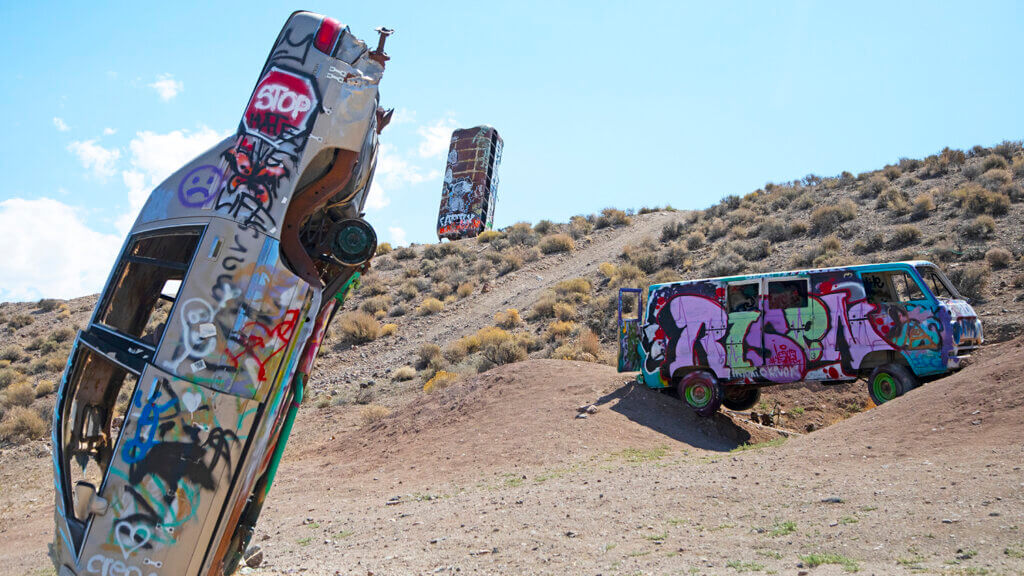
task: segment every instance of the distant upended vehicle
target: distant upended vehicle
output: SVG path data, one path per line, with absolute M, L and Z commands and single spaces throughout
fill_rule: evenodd
M 619 371 L 640 371 L 639 380 L 654 389 L 673 389 L 698 415 L 711 416 L 723 405 L 734 410 L 745 410 L 757 405 L 761 387 L 799 381 L 835 383 L 866 379 L 870 396 L 877 405 L 894 399 L 926 381 L 958 369 L 964 359 L 983 342 L 981 321 L 969 303 L 960 295 L 940 269 L 930 262 L 918 261 L 853 266 L 673 282 L 650 286 L 646 311 L 641 305 L 641 290 L 620 288 L 618 314 L 620 337 Z M 623 318 L 624 306 L 635 313 L 635 317 Z
M 439 240 L 447 239 L 452 240 L 475 237 L 485 230 L 492 230 L 499 181 L 498 170 L 500 166 L 503 148 L 503 141 L 494 128 L 487 126 L 479 126 L 472 128 L 454 130 L 452 135 L 443 184 L 437 229 Z
M 177 171 L 153 191 L 130 233 L 88 326 L 77 335 L 58 393 L 53 425 L 56 536 L 50 552 L 59 575 L 150 576 L 232 574 L 247 546 L 278 465 L 325 329 L 376 250 L 376 235 L 362 215 L 376 160 L 379 133 L 391 116 L 379 106 L 378 85 L 388 58 L 382 49 L 389 30 L 381 28 L 377 49 L 371 49 L 336 20 L 298 11 L 287 20 L 254 87 L 237 132 Z

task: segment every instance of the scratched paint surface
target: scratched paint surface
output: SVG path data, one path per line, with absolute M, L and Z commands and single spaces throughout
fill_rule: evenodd
M 492 228 L 499 180 L 498 173 L 504 143 L 495 129 L 485 126 L 453 131 L 447 162 L 438 221 L 438 237 L 453 239 L 475 236 L 484 230 Z
M 891 352 L 902 356 L 917 375 L 941 374 L 957 361 L 957 345 L 976 332 L 980 340 L 980 325 L 973 310 L 966 302 L 920 294 L 917 300 L 894 301 L 865 288 L 865 278 L 884 277 L 888 270 L 912 272 L 913 266 L 883 265 L 763 276 L 746 276 L 650 286 L 646 322 L 635 329 L 639 334 L 640 369 L 649 387 L 668 387 L 674 374 L 696 367 L 711 370 L 721 381 L 742 384 L 768 384 L 810 380 L 847 380 L 857 378 L 863 359 L 872 352 Z M 634 329 L 621 322 L 620 357 L 632 346 Z
M 60 573 L 112 576 L 169 576 L 204 574 L 220 569 L 240 517 L 268 469 L 290 405 L 311 367 L 336 301 L 326 287 L 347 289 L 360 270 L 340 264 L 317 268 L 322 284 L 311 283 L 290 269 L 281 237 L 291 201 L 324 172 L 340 149 L 362 159 L 343 200 L 332 203 L 331 222 L 360 217 L 369 188 L 383 109 L 378 109 L 378 86 L 387 57 L 380 46 L 373 51 L 336 21 L 302 11 L 290 16 L 245 104 L 237 132 L 187 164 L 153 190 L 126 242 L 126 247 L 89 325 L 77 338 L 58 392 L 53 435 L 56 535 L 51 554 Z

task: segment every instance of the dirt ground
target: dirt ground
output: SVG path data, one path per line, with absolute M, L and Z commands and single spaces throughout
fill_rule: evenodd
M 865 573 L 1024 574 L 1024 443 L 1024 337 L 986 348 L 973 364 L 954 376 L 926 384 L 893 402 L 854 415 L 826 429 L 787 438 L 733 414 L 702 421 L 688 413 L 675 398 L 631 384 L 609 366 L 539 359 L 501 367 L 431 395 L 417 396 L 374 425 L 363 425 L 354 406 L 304 410 L 255 538 L 267 558 L 252 574 L 651 574 L 756 572 L 838 574 L 856 569 Z M 49 568 L 44 549 L 52 534 L 49 448 L 40 442 L 0 453 L 0 566 L 9 574 L 45 574 Z M 576 417 L 579 406 L 594 403 L 599 410 L 585 419 Z M 811 568 L 817 561 L 836 562 Z

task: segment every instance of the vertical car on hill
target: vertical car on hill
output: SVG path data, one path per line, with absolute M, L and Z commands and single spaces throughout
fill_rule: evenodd
M 494 128 L 487 126 L 478 126 L 473 128 L 460 129 L 453 132 L 445 172 L 437 230 L 439 241 L 446 238 L 450 240 L 475 237 L 483 231 L 492 229 L 499 180 L 498 173 L 502 155 L 503 141 Z
M 148 576 L 228 574 L 233 572 L 249 540 L 273 478 L 327 324 L 373 256 L 377 237 L 361 216 L 376 161 L 379 134 L 391 115 L 378 106 L 378 85 L 385 67 L 384 28 L 376 49 L 370 49 L 336 20 L 298 11 L 285 24 L 255 85 L 236 133 L 184 166 L 153 191 L 130 233 L 87 327 L 77 335 L 58 393 L 53 430 L 56 535 L 51 553 L 59 575 Z
M 940 376 L 958 368 L 964 357 L 983 343 L 982 326 L 974 310 L 933 263 L 915 261 L 684 281 L 650 286 L 646 310 L 641 307 L 641 290 L 625 288 L 619 292 L 618 317 L 620 336 L 619 371 L 639 371 L 642 382 L 654 389 L 675 388 L 680 397 L 700 415 L 710 416 L 723 404 L 730 409 L 745 410 L 756 404 L 762 386 L 799 381 L 842 382 L 865 377 L 871 398 L 877 405 L 893 399 L 918 385 L 920 381 Z M 624 307 L 636 311 L 636 318 L 623 318 Z

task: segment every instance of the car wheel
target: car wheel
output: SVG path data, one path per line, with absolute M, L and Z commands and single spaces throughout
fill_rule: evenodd
M 722 387 L 715 377 L 707 372 L 700 371 L 689 373 L 681 379 L 677 387 L 678 393 L 681 399 L 700 416 L 709 417 L 718 411 L 723 399 Z
M 869 395 L 877 406 L 901 396 L 912 389 L 917 385 L 916 377 L 904 366 L 897 364 L 887 364 L 876 367 L 871 373 L 867 382 Z
M 726 408 L 736 411 L 742 411 L 751 409 L 756 405 L 760 398 L 761 392 L 759 388 L 738 389 L 726 387 L 722 403 Z

